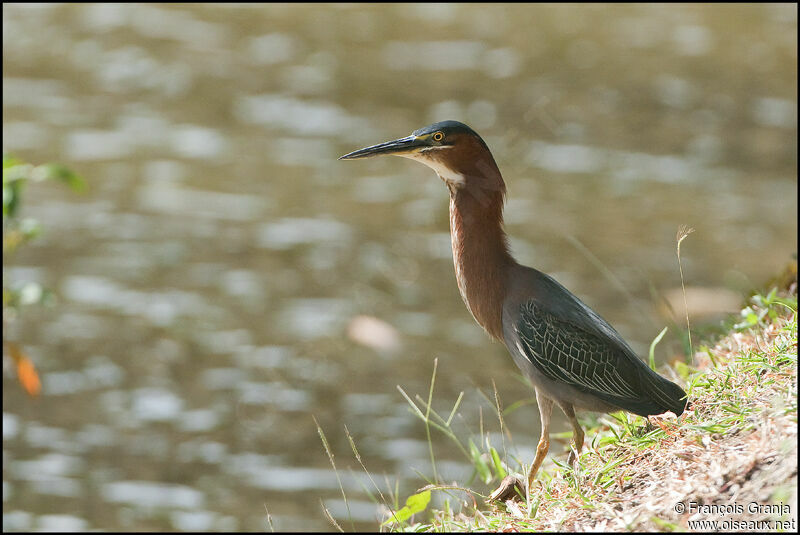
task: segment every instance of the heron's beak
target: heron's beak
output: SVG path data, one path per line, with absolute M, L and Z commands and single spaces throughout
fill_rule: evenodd
M 346 159 L 357 159 L 389 154 L 401 156 L 406 156 L 428 146 L 427 140 L 411 135 L 406 137 L 360 149 L 347 154 L 340 157 L 339 160 Z

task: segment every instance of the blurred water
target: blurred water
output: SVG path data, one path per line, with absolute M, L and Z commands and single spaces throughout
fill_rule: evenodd
M 461 390 L 466 395 L 453 421 L 461 437 L 479 440 L 481 421 L 493 445 L 529 461 L 538 433 L 538 412 L 528 404 L 506 418 L 514 440 L 501 437 L 490 400 L 493 379 L 505 406 L 530 397 L 506 353 L 475 325 L 460 300 L 452 271 L 445 188 L 428 169 L 396 159 L 338 162 L 335 157 L 362 146 L 402 136 L 434 120 L 457 119 L 473 125 L 487 141 L 508 183 L 507 225 L 518 260 L 551 273 L 605 316 L 641 353 L 669 319 L 658 315 L 653 294 L 669 296 L 679 284 L 674 237 L 679 224 L 697 229 L 682 245 L 684 271 L 702 310 L 731 307 L 731 295 L 765 283 L 797 249 L 797 8 L 793 5 L 668 6 L 664 5 L 188 5 L 86 5 L 3 6 L 3 148 L 33 162 L 63 161 L 87 178 L 91 187 L 85 196 L 40 183 L 27 188 L 24 215 L 41 220 L 46 233 L 4 263 L 4 280 L 41 282 L 58 293 L 56 308 L 27 310 L 21 320 L 4 325 L 4 338 L 21 343 L 42 373 L 43 396 L 35 401 L 24 396 L 9 365 L 3 364 L 3 526 L 5 530 L 268 530 L 267 510 L 277 530 L 330 530 L 319 505 L 320 498 L 342 526 L 374 530 L 381 513 L 362 489 L 374 489 L 352 454 L 345 425 L 382 493 L 400 483 L 401 501 L 432 473 L 424 430 L 395 387 L 426 398 L 434 356 L 440 360 L 433 407 L 447 415 Z M 466 483 L 472 471 L 449 438 L 433 434 L 438 472 L 446 479 Z M 322 446 L 312 415 L 324 429 L 340 473 L 338 481 Z M 658 348 L 661 360 L 679 352 L 674 329 Z

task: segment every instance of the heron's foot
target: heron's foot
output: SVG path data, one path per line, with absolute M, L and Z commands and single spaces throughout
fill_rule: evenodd
M 583 449 L 584 445 L 583 435 L 582 434 L 574 440 L 570 445 L 570 451 L 568 457 L 568 464 L 574 468 L 578 465 L 577 464 L 578 457 Z
M 523 480 L 513 475 L 507 475 L 501 482 L 498 488 L 490 494 L 487 501 L 498 501 L 505 502 L 506 500 L 513 499 L 522 500 L 525 496 L 525 485 Z
M 575 450 L 571 448 L 568 457 L 568 464 L 574 468 L 577 461 L 577 455 Z

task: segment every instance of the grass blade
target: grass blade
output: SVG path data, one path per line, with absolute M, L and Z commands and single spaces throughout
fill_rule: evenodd
M 429 391 L 429 395 L 426 410 L 425 421 L 426 433 L 432 466 L 434 482 L 439 483 L 439 480 L 436 468 L 433 447 L 430 432 L 430 414 L 434 387 L 438 363 L 438 358 L 434 358 L 434 364 Z
M 268 510 L 266 503 L 264 503 L 264 508 L 265 508 L 267 524 L 270 530 L 270 531 L 274 533 L 275 531 L 273 523 L 272 518 Z
M 461 402 L 463 398 L 464 392 L 460 392 L 460 393 L 446 422 L 446 426 L 448 426 L 449 427 L 455 414 L 456 414 L 457 409 Z
M 506 477 L 507 473 L 503 466 L 497 451 L 494 447 L 490 447 L 490 451 L 494 466 L 499 479 L 501 480 Z
M 374 480 L 371 474 L 366 468 L 364 463 L 356 447 L 355 442 L 350 433 L 346 425 L 344 427 L 346 435 L 351 446 L 351 448 L 357 460 L 367 475 L 372 484 L 377 491 L 381 499 L 382 503 L 388 507 L 387 502 L 382 492 Z
M 665 327 L 654 339 L 650 345 L 649 352 L 649 365 L 652 370 L 655 371 L 656 367 L 654 355 L 655 348 L 660 341 L 666 333 L 669 327 Z
M 327 519 L 338 531 L 343 533 L 344 531 L 339 524 L 338 524 L 329 511 L 325 506 L 323 501 L 320 498 L 320 503 L 322 507 L 324 514 Z
M 678 230 L 676 237 L 677 243 L 676 252 L 678 260 L 682 291 L 684 300 L 687 328 L 688 340 L 689 342 L 691 363 L 694 367 L 694 357 L 689 318 L 688 304 L 686 294 L 680 251 L 681 242 L 690 234 L 695 231 L 694 229 L 685 225 L 681 225 Z
M 350 521 L 352 530 L 355 531 L 355 528 L 349 506 L 341 480 L 337 469 L 336 468 L 334 460 L 334 456 L 329 446 L 329 444 L 321 427 L 314 416 L 312 414 L 312 419 L 313 419 L 318 431 L 318 433 L 322 441 L 330 462 L 332 466 L 344 500 L 348 513 L 348 518 Z M 330 515 L 321 500 L 323 508 L 328 516 Z M 341 531 L 343 530 L 333 521 L 334 525 Z M 329 520 L 334 520 L 331 516 Z

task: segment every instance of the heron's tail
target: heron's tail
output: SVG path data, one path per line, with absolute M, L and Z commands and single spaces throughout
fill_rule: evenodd
M 646 377 L 642 377 L 642 384 L 645 385 L 651 400 L 654 404 L 654 408 L 660 409 L 660 412 L 652 412 L 647 415 L 658 414 L 668 411 L 674 412 L 678 417 L 683 413 L 687 405 L 688 398 L 686 393 L 681 387 L 646 367 Z

